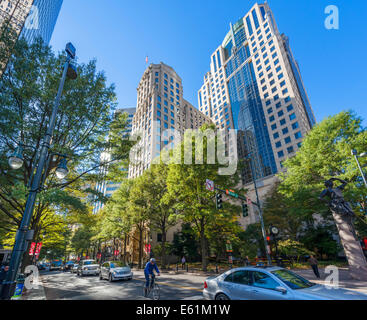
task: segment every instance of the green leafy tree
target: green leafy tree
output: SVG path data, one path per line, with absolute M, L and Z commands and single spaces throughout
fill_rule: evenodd
M 233 206 L 225 203 L 222 210 L 216 210 L 215 202 L 213 198 L 214 194 L 206 189 L 205 185 L 206 179 L 214 180 L 217 185 L 227 186 L 234 189 L 238 181 L 238 174 L 230 175 L 219 175 L 218 172 L 220 166 L 216 157 L 214 164 L 209 164 L 208 159 L 208 145 L 214 141 L 216 148 L 221 144 L 220 140 L 215 137 L 209 136 L 203 139 L 201 144 L 193 137 L 185 135 L 184 141 L 176 149 L 174 156 L 174 163 L 170 163 L 167 181 L 170 197 L 176 200 L 175 208 L 178 212 L 181 220 L 190 223 L 196 235 L 200 241 L 200 249 L 202 260 L 202 268 L 206 272 L 208 261 L 208 248 L 209 226 L 214 224 L 216 219 L 238 214 L 238 212 L 233 212 Z M 192 153 L 192 164 L 185 164 L 184 155 Z M 209 126 L 205 125 L 199 130 L 203 133 L 208 129 L 214 130 L 214 126 Z M 203 159 L 203 164 L 196 164 L 195 159 Z
M 64 154 L 71 158 L 68 164 L 69 174 L 65 180 L 59 181 L 55 176 L 55 169 L 61 161 L 61 156 L 54 156 L 44 173 L 45 179 L 44 187 L 37 200 L 30 228 L 36 231 L 34 237 L 38 236 L 40 221 L 52 213 L 67 214 L 74 211 L 87 211 L 88 194 L 95 193 L 93 185 L 105 177 L 99 174 L 98 168 L 102 166 L 121 167 L 127 160 L 131 142 L 116 137 L 122 137 L 127 123 L 126 114 L 113 118 L 112 113 L 116 106 L 116 99 L 113 85 L 108 86 L 104 72 L 97 72 L 96 61 L 91 61 L 85 64 L 80 62 L 77 67 L 78 75 L 77 80 L 66 80 L 60 104 L 50 151 Z M 38 155 L 49 121 L 66 57 L 64 53 L 56 55 L 39 40 L 30 45 L 20 39 L 15 45 L 8 63 L 8 67 L 1 77 L 0 84 L 0 118 L 6 120 L 0 122 L 0 220 L 4 222 L 0 226 L 3 232 L 15 231 L 19 225 L 23 214 L 30 181 L 38 160 Z M 6 158 L 16 147 L 17 143 L 21 143 L 23 147 L 24 164 L 20 170 L 10 170 Z M 111 159 L 101 162 L 100 154 L 106 150 L 111 154 Z M 27 254 L 22 261 L 27 264 Z M 106 138 L 109 132 L 111 139 Z

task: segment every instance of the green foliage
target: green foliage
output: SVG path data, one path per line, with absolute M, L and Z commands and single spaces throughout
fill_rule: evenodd
M 183 223 L 181 226 L 181 231 L 175 234 L 171 247 L 170 254 L 180 257 L 184 256 L 191 261 L 195 261 L 199 259 L 198 250 L 198 244 L 196 240 L 195 236 L 189 223 Z
M 310 250 L 309 250 L 301 243 L 300 242 L 289 239 L 285 240 L 282 240 L 278 242 L 278 249 L 280 254 L 289 257 L 296 257 L 297 262 L 301 258 L 299 257 L 310 255 L 314 255 L 314 253 Z
M 68 164 L 69 173 L 65 181 L 59 181 L 55 176 L 55 168 L 60 164 L 61 156 L 54 156 L 45 174 L 45 181 L 43 190 L 39 195 L 30 227 L 35 230 L 35 238 L 41 230 L 41 220 L 55 213 L 66 215 L 74 215 L 87 214 L 90 209 L 88 194 L 97 182 L 105 178 L 97 172 L 100 166 L 109 167 L 111 172 L 116 172 L 115 167 L 121 168 L 126 163 L 131 145 L 129 141 L 115 138 L 124 132 L 127 124 L 126 115 L 113 118 L 112 114 L 116 106 L 116 98 L 113 86 L 108 86 L 104 73 L 97 71 L 95 60 L 85 63 L 79 63 L 77 67 L 78 76 L 76 80 L 66 80 L 57 115 L 55 130 L 52 139 L 51 152 L 63 153 L 70 157 Z M 49 122 L 62 73 L 66 57 L 64 53 L 56 55 L 39 39 L 30 45 L 22 40 L 17 41 L 12 48 L 7 68 L 0 80 L 0 118 L 6 120 L 0 122 L 0 222 L 0 237 L 6 237 L 19 226 L 23 212 L 28 191 L 28 185 L 38 161 L 38 154 Z M 20 170 L 9 170 L 7 157 L 16 147 L 18 142 L 22 143 L 25 162 Z M 100 154 L 107 150 L 111 155 L 110 163 L 104 160 L 101 164 Z M 0 58 L 7 56 L 6 47 L 0 45 Z M 5 33 L 1 32 L 0 44 L 12 39 L 4 40 Z M 107 134 L 111 134 L 111 139 L 107 139 Z
M 233 224 L 233 217 L 240 214 L 241 209 L 228 203 L 223 203 L 223 209 L 217 211 L 213 197 L 215 195 L 204 187 L 206 179 L 214 181 L 216 185 L 227 186 L 225 187 L 234 189 L 239 180 L 237 174 L 230 176 L 219 175 L 218 173 L 220 166 L 217 159 L 214 164 L 208 164 L 208 157 L 207 153 L 209 144 L 214 142 L 217 149 L 220 144 L 220 140 L 215 137 L 210 137 L 203 139 L 203 143 L 196 148 L 197 141 L 192 137 L 185 135 L 184 141 L 174 150 L 174 161 L 169 166 L 167 182 L 170 198 L 176 201 L 174 207 L 183 221 L 190 223 L 200 243 L 203 270 L 205 270 L 208 262 L 208 239 L 212 237 L 212 232 L 214 229 L 217 221 L 221 220 L 223 224 Z M 192 151 L 192 164 L 185 163 L 184 158 L 184 154 L 190 154 Z M 204 133 L 206 129 L 214 129 L 214 126 L 209 126 L 205 125 L 199 130 Z M 223 229 L 222 238 L 225 238 L 227 234 L 225 229 L 216 228 L 217 234 Z M 203 158 L 203 164 L 196 164 L 195 159 Z

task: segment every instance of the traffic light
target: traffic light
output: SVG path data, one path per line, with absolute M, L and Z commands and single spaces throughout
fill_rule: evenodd
M 242 209 L 243 217 L 247 217 L 249 215 L 248 212 L 248 207 L 247 203 L 242 203 Z
M 222 209 L 222 194 L 218 193 L 216 195 L 216 208 L 218 209 Z

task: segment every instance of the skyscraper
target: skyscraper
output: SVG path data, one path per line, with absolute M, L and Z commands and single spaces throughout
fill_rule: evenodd
M 133 122 L 133 133 L 141 132 L 141 151 L 139 155 L 141 163 L 129 166 L 129 178 L 134 178 L 141 175 L 150 165 L 155 157 L 160 155 L 163 148 L 174 148 L 174 135 L 168 135 L 167 130 L 177 130 L 183 138 L 185 129 L 194 129 L 199 128 L 205 123 L 211 123 L 211 120 L 203 114 L 191 104 L 183 98 L 183 91 L 182 80 L 173 68 L 161 62 L 160 64 L 151 64 L 145 71 L 137 89 L 137 107 Z
M 47 45 L 50 42 L 63 1 L 64 0 L 34 0 L 33 5 L 24 28 L 23 29 L 21 35 L 29 42 L 33 41 L 40 36 Z
M 62 4 L 63 0 L 0 0 L 0 27 L 5 23 L 9 24 L 16 31 L 17 35 L 26 39 L 28 43 L 32 43 L 36 38 L 41 37 L 46 44 L 49 44 L 53 32 Z M 0 78 L 3 72 L 6 68 L 6 61 L 0 63 Z
M 47 45 L 50 40 L 59 14 L 63 1 L 64 0 L 0 0 L 0 25 L 5 21 L 9 20 L 14 29 L 29 42 L 34 41 L 37 37 L 41 37 Z
M 238 152 L 239 158 L 252 157 L 253 171 L 256 179 L 272 178 L 282 167 L 282 162 L 288 157 L 292 156 L 300 147 L 303 138 L 316 122 L 300 73 L 300 69 L 292 54 L 288 39 L 284 34 L 280 34 L 272 13 L 267 3 L 261 4 L 256 3 L 245 16 L 237 21 L 234 25 L 230 24 L 230 29 L 222 43 L 211 56 L 210 71 L 204 76 L 204 84 L 198 92 L 199 109 L 213 120 L 219 128 L 238 130 Z M 242 181 L 244 185 L 251 183 L 253 179 L 251 167 L 247 164 L 242 173 Z

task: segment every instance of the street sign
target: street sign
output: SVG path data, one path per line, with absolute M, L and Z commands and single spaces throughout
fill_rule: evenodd
M 235 191 L 230 189 L 226 189 L 226 194 L 236 198 L 240 197 L 239 196 L 236 192 L 235 194 Z
M 212 180 L 206 179 L 206 189 L 210 191 L 214 191 L 214 182 Z
M 226 252 L 233 252 L 232 247 L 232 245 L 227 243 L 226 246 Z
M 233 264 L 233 260 L 232 255 L 229 255 L 229 263 L 232 264 Z

